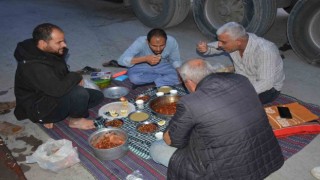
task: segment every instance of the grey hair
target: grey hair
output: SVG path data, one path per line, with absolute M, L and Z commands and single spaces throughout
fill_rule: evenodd
M 243 38 L 247 37 L 247 34 L 245 28 L 241 25 L 235 22 L 229 22 L 223 25 L 218 29 L 216 33 L 218 36 L 224 33 L 228 34 L 232 40 L 235 40 L 239 38 Z
M 210 74 L 215 72 L 215 71 L 211 64 L 208 62 L 202 59 L 193 59 L 186 61 L 180 68 L 179 72 L 183 81 L 185 81 L 188 79 L 192 81 L 197 84 L 205 77 Z M 198 61 L 197 63 L 195 62 Z

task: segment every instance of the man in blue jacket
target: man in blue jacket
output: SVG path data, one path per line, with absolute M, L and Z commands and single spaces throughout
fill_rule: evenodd
M 163 140 L 154 142 L 150 149 L 150 154 L 155 161 L 168 167 L 167 179 L 193 179 L 210 180 L 215 179 L 219 180 L 232 179 L 254 180 L 263 179 L 273 172 L 279 169 L 284 163 L 284 159 L 278 142 L 274 135 L 266 115 L 253 86 L 247 78 L 239 74 L 227 73 L 213 73 L 212 66 L 206 61 L 199 59 L 195 59 L 187 62 L 181 66 L 180 73 L 185 85 L 191 94 L 186 95 L 181 98 L 177 105 L 177 111 L 164 132 Z
M 180 67 L 181 65 L 180 55 L 179 51 L 178 44 L 175 39 L 171 36 L 167 36 L 164 30 L 157 28 L 150 30 L 147 36 L 142 36 L 136 39 L 134 43 L 122 54 L 118 60 L 118 63 L 123 66 L 129 67 L 128 70 L 128 75 L 131 82 L 136 85 L 140 85 L 152 83 L 155 83 L 157 87 L 168 85 L 175 85 L 180 83 L 176 69 Z

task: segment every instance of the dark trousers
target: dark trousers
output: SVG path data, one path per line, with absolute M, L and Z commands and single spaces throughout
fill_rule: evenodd
M 103 93 L 97 90 L 84 88 L 81 86 L 75 86 L 70 92 L 60 98 L 57 107 L 47 116 L 43 118 L 44 121 L 48 123 L 50 122 L 54 123 L 62 120 L 66 118 L 66 117 L 77 118 L 85 118 L 89 116 L 88 109 L 93 107 L 99 104 L 103 99 L 104 98 Z
M 259 94 L 259 98 L 262 104 L 266 104 L 269 103 L 273 101 L 279 96 L 280 92 L 281 91 L 277 91 L 277 90 L 273 88 L 271 89 L 266 91 Z

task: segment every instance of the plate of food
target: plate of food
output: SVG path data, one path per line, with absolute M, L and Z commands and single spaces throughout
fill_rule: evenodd
M 120 102 L 114 102 L 105 105 L 100 108 L 98 112 L 99 116 L 101 116 L 110 120 L 116 119 L 120 119 L 126 117 L 132 112 L 136 111 L 136 110 L 135 106 L 131 103 L 127 102 L 128 103 Z
M 158 130 L 158 125 L 156 123 L 148 121 L 145 122 L 141 123 L 139 123 L 136 127 L 137 131 L 144 134 L 148 134 L 153 133 Z
M 170 93 L 170 90 L 172 90 L 172 87 L 168 86 L 160 86 L 162 87 L 158 88 L 158 92 L 164 92 L 162 93 L 166 94 Z
M 110 120 L 106 121 L 104 125 L 106 126 L 104 127 L 113 127 L 120 128 L 124 123 L 125 122 L 121 119 L 112 119 L 114 120 Z
M 150 116 L 148 113 L 140 110 L 136 111 L 135 111 L 129 114 L 128 118 L 132 121 L 136 122 L 140 122 L 148 120 Z

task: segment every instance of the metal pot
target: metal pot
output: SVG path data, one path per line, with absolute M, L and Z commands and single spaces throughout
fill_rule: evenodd
M 113 87 L 111 87 L 103 90 L 103 93 L 106 98 L 117 99 L 121 97 L 125 96 L 129 93 L 129 89 L 125 87 L 117 86 Z
M 154 114 L 159 117 L 168 120 L 170 120 L 175 113 L 167 114 L 160 113 L 156 111 L 156 107 L 157 108 L 160 106 L 165 106 L 170 104 L 171 103 L 178 102 L 181 96 L 175 95 L 164 95 L 166 96 L 161 96 L 154 99 L 150 101 L 149 106 L 149 107 Z
M 95 156 L 101 160 L 113 160 L 118 159 L 124 156 L 128 151 L 129 150 L 128 145 L 128 137 L 127 133 L 123 130 L 119 128 L 115 128 L 112 127 L 108 128 L 103 128 L 96 131 L 89 136 L 88 141 L 89 144 L 93 149 Z M 125 140 L 124 144 L 121 145 L 113 148 L 107 149 L 101 149 L 95 148 L 92 144 L 93 140 L 94 141 L 101 136 L 107 133 L 111 133 L 111 132 L 116 134 L 116 135 L 120 136 Z

